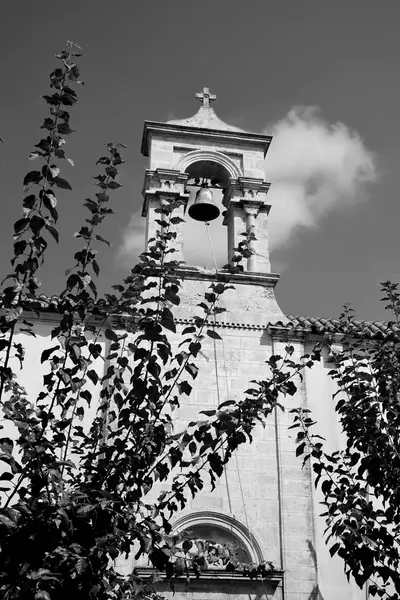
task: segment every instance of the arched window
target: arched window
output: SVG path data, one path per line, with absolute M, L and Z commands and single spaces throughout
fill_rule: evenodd
M 260 548 L 254 537 L 243 525 L 231 517 L 208 511 L 201 511 L 181 518 L 175 523 L 174 531 L 179 539 L 176 546 L 180 550 L 174 560 L 181 562 L 183 568 L 203 571 L 208 570 L 232 571 L 243 570 L 253 564 L 260 564 L 263 560 Z
M 188 530 L 184 530 L 181 534 L 183 539 L 176 545 L 182 550 L 179 557 L 185 559 L 185 566 L 189 568 L 194 568 L 198 567 L 202 570 L 223 570 L 234 571 L 242 568 L 246 565 L 252 565 L 252 558 L 248 550 L 241 540 L 234 535 L 231 531 L 222 528 L 207 524 L 198 524 Z

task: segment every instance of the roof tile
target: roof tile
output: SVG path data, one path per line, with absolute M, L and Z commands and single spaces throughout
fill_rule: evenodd
M 344 324 L 337 318 L 319 318 L 287 315 L 289 323 L 281 321 L 275 325 L 295 330 L 296 329 L 307 330 L 314 333 L 344 333 Z M 385 334 L 391 331 L 398 333 L 400 332 L 400 327 L 392 322 L 388 322 L 357 320 L 353 319 L 350 323 L 349 328 L 356 336 L 376 337 L 380 335 Z

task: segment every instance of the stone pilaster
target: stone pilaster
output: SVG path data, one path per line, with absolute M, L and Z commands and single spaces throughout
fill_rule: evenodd
M 174 204 L 174 216 L 179 217 L 183 219 L 189 195 L 185 190 L 188 174 L 173 170 L 161 169 L 154 170 L 146 170 L 143 191 L 144 200 L 142 212 L 142 216 L 146 217 L 146 227 L 145 246 L 147 251 L 149 240 L 155 238 L 159 225 L 156 221 L 161 219 L 161 215 L 155 211 L 161 208 L 164 203 Z M 179 223 L 172 226 L 176 234 L 176 238 L 170 245 L 175 251 L 171 256 L 173 260 L 183 261 L 183 223 Z
M 249 242 L 249 249 L 252 253 L 247 262 L 246 270 L 250 272 L 271 273 L 268 244 L 268 215 L 270 208 L 266 198 L 270 184 L 260 179 L 254 179 L 240 176 L 237 180 L 230 180 L 230 185 L 224 197 L 224 204 L 227 209 L 224 222 L 228 229 L 228 260 L 232 260 L 235 248 L 243 241 L 244 235 L 253 233 L 255 238 Z

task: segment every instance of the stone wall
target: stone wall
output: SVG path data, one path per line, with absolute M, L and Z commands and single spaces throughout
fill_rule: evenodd
M 216 515 L 230 527 L 238 524 L 252 535 L 260 556 L 285 572 L 282 586 L 280 581 L 260 583 L 217 576 L 207 576 L 192 584 L 186 593 L 184 583 L 177 583 L 175 598 L 182 596 L 182 600 L 240 600 L 259 597 L 294 600 L 306 600 L 319 597 L 325 600 L 361 600 L 366 594 L 345 580 L 342 562 L 336 557 L 332 559 L 323 541 L 324 522 L 319 518 L 321 497 L 314 490 L 309 464 L 304 469 L 295 454 L 294 436 L 288 428 L 291 422 L 289 408 L 301 405 L 311 408 L 319 424 L 319 432 L 326 437 L 331 448 L 339 448 L 343 441 L 335 416 L 332 398 L 334 387 L 327 373 L 331 367 L 326 356 L 323 362 L 307 372 L 303 382 L 298 382 L 297 395 L 285 399 L 285 412 L 280 411 L 263 426 L 256 426 L 253 443 L 240 446 L 213 492 L 208 484 L 195 499 L 190 499 L 186 509 L 173 520 L 176 526 L 191 515 Z M 263 287 L 260 280 L 254 285 L 247 274 L 223 297 L 227 312 L 219 315 L 216 329 L 223 340 L 206 339 L 198 359 L 199 375 L 193 384 L 193 393 L 188 397 L 183 394 L 181 407 L 174 416 L 174 425 L 177 431 L 198 417 L 200 411 L 209 409 L 228 399 L 240 399 L 252 380 L 266 378 L 269 371 L 265 362 L 271 354 L 283 354 L 286 341 L 270 338 L 266 324 L 284 319 L 275 300 L 272 281 L 266 277 Z M 36 339 L 20 333 L 20 340 L 26 345 L 26 361 L 21 381 L 34 398 L 40 389 L 43 371 L 40 361 L 41 352 L 55 343 L 50 340 L 50 332 L 55 320 L 44 313 L 40 319 L 28 315 L 28 320 L 35 320 Z M 182 305 L 176 310 L 182 326 L 197 312 L 196 307 L 213 276 L 200 272 L 185 279 L 182 292 Z M 310 351 L 314 342 L 294 339 L 295 359 Z M 122 570 L 128 574 L 135 563 L 131 559 L 120 564 Z M 95 400 L 86 419 L 86 427 L 96 410 Z M 104 367 L 99 360 L 96 366 L 100 376 Z M 3 435 L 13 435 L 8 425 Z M 173 343 L 180 341 L 178 334 Z

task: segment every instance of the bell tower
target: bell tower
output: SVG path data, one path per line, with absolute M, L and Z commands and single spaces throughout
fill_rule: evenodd
M 249 133 L 223 122 L 216 114 L 210 104 L 217 98 L 205 88 L 195 96 L 201 103 L 199 111 L 191 118 L 169 121 L 165 123 L 146 121 L 143 134 L 142 153 L 150 158 L 150 167 L 146 172 L 143 193 L 144 197 L 143 214 L 147 220 L 147 240 L 154 234 L 154 208 L 166 197 L 176 202 L 181 214 L 185 214 L 189 196 L 185 188 L 190 181 L 201 182 L 198 196 L 202 194 L 211 199 L 213 184 L 223 191 L 223 223 L 228 229 L 227 263 L 232 259 L 233 249 L 243 238 L 243 232 L 253 232 L 256 238 L 251 245 L 251 256 L 244 267 L 247 272 L 271 273 L 268 245 L 268 215 L 270 208 L 267 196 L 270 184 L 264 180 L 264 160 L 271 141 L 271 136 Z M 182 224 L 177 228 L 176 253 L 177 260 L 183 260 Z M 202 221 L 207 221 L 195 205 L 189 212 L 189 217 Z M 215 208 L 211 206 L 211 213 L 216 214 Z
M 269 184 L 265 179 L 264 163 L 271 141 L 271 136 L 248 132 L 226 123 L 219 118 L 211 106 L 217 97 L 206 88 L 195 96 L 200 102 L 200 108 L 193 117 L 165 122 L 145 121 L 142 144 L 142 154 L 149 157 L 149 167 L 146 171 L 143 192 L 144 198 L 142 216 L 146 218 L 146 248 L 149 239 L 154 237 L 157 227 L 158 214 L 154 212 L 166 199 L 176 205 L 175 214 L 186 220 L 205 222 L 218 218 L 227 229 L 226 263 L 232 262 L 236 248 L 244 239 L 244 235 L 252 233 L 249 244 L 250 253 L 244 264 L 239 283 L 246 286 L 255 285 L 264 288 L 262 295 L 269 298 L 269 307 L 262 301 L 263 323 L 268 314 L 274 320 L 274 315 L 284 316 L 276 304 L 273 290 L 279 276 L 271 272 L 268 242 L 268 217 L 271 207 L 268 201 Z M 204 269 L 184 263 L 184 222 L 176 225 L 173 258 L 182 262 L 183 275 L 194 279 L 197 273 L 200 279 L 211 279 Z M 194 202 L 189 206 L 189 191 L 193 186 L 198 188 Z M 219 207 L 213 197 L 216 191 L 223 197 Z M 207 237 L 204 231 L 204 244 L 207 244 Z

